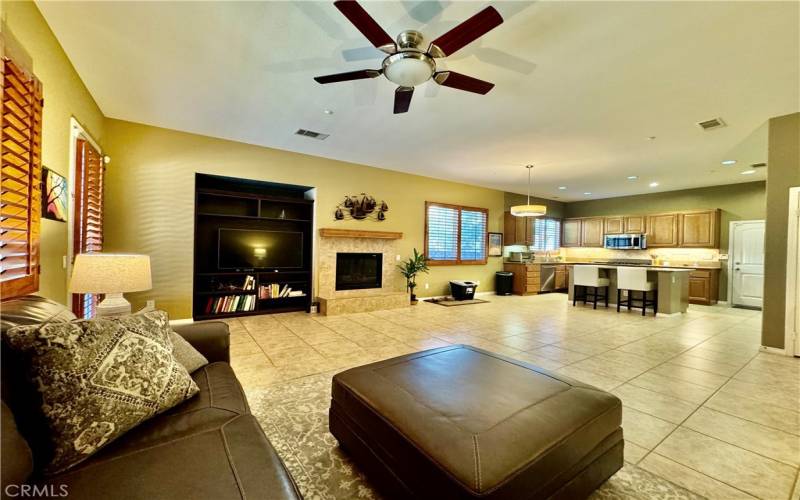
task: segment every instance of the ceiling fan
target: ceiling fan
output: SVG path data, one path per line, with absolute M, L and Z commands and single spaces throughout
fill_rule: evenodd
M 437 84 L 484 95 L 493 88 L 494 84 L 452 71 L 436 71 L 436 58 L 443 58 L 452 54 L 501 24 L 504 20 L 494 7 L 489 6 L 431 42 L 426 49 L 419 48 L 423 41 L 423 35 L 419 31 L 407 30 L 400 33 L 395 42 L 365 10 L 354 0 L 335 0 L 334 5 L 375 47 L 389 55 L 383 60 L 381 69 L 368 69 L 315 77 L 316 82 L 323 84 L 362 79 L 374 78 L 382 74 L 390 81 L 398 85 L 394 100 L 394 114 L 406 113 L 409 109 L 415 86 L 422 84 L 432 78 Z

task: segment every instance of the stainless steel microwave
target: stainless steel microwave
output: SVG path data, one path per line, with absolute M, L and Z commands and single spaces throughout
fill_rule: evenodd
M 624 234 L 620 235 L 605 235 L 604 247 L 611 249 L 643 249 L 647 248 L 646 241 L 646 235 L 642 234 Z

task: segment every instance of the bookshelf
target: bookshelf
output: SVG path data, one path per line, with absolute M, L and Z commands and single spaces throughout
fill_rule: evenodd
M 193 316 L 195 320 L 202 320 L 294 311 L 310 311 L 311 299 L 311 262 L 313 238 L 313 200 L 308 199 L 309 187 L 289 185 L 201 174 L 196 174 Z M 252 268 L 220 269 L 219 229 L 300 233 L 302 243 L 285 251 L 298 252 L 300 263 L 290 268 Z

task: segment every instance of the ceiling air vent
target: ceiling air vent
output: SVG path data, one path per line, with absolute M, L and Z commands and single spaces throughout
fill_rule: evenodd
M 324 140 L 329 137 L 329 134 L 325 134 L 308 130 L 302 129 L 298 129 L 294 134 L 304 136 L 311 138 L 319 140 Z
M 701 128 L 705 130 L 709 130 L 719 128 L 726 126 L 725 122 L 720 118 L 714 118 L 709 120 L 703 121 L 697 123 Z

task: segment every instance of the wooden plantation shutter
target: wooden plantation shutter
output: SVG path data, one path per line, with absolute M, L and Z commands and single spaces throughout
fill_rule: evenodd
M 102 251 L 103 238 L 104 176 L 105 165 L 100 154 L 87 140 L 77 138 L 76 149 L 75 204 L 73 222 L 73 254 Z M 73 294 L 73 312 L 78 316 L 84 318 L 93 318 L 98 300 L 98 296 L 90 294 Z
M 457 207 L 426 202 L 426 239 L 425 255 L 427 260 L 456 263 L 458 256 L 459 211 Z
M 460 237 L 460 254 L 459 258 L 461 263 L 474 263 L 481 264 L 486 263 L 487 227 L 487 211 L 484 209 L 479 209 L 461 208 Z
M 488 209 L 467 207 L 430 202 L 426 202 L 425 241 L 425 256 L 430 265 L 485 264 L 487 260 L 487 227 Z
M 543 217 L 539 217 L 534 220 L 534 228 L 533 249 L 536 251 L 543 251 L 558 250 L 560 247 L 561 221 L 558 219 Z
M 41 83 L 34 77 L 26 73 L 8 58 L 2 58 L 2 131 L 0 138 L 2 165 L 0 172 L 0 292 L 3 299 L 39 291 L 39 251 L 41 204 L 41 134 L 43 101 Z

